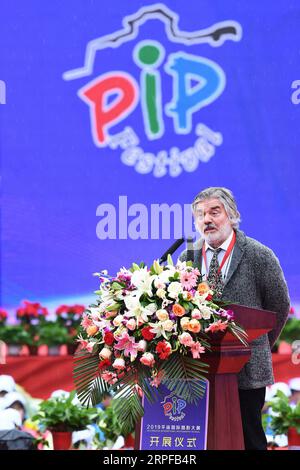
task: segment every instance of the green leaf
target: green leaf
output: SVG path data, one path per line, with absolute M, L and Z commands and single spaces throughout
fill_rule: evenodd
M 127 286 L 125 284 L 118 281 L 113 281 L 111 285 L 112 289 L 117 290 L 121 290 L 125 287 Z
M 134 263 L 132 263 L 132 268 L 131 266 L 130 271 L 135 272 L 133 271 L 140 270 L 140 266 L 138 264 Z
M 134 384 L 130 383 L 124 386 L 121 391 L 118 392 L 114 398 L 113 402 L 116 415 L 117 419 L 121 426 L 122 434 L 126 436 L 134 430 L 136 423 L 140 420 L 144 413 L 140 398 L 138 394 L 137 390 Z M 123 404 L 126 403 L 126 406 Z
M 108 390 L 108 384 L 101 379 L 98 368 L 99 362 L 98 354 L 91 354 L 84 351 L 80 351 L 75 354 L 74 359 L 73 375 L 78 397 L 81 403 L 85 405 L 92 405 L 94 406 L 102 401 L 104 395 Z
M 173 259 L 172 261 L 172 256 L 169 254 L 167 257 L 167 264 L 173 266 L 174 266 Z
M 196 359 L 177 353 L 173 353 L 169 359 L 163 364 L 163 368 L 165 375 L 162 382 L 170 391 L 174 391 L 176 395 L 181 397 L 190 403 L 197 403 L 200 398 L 205 394 L 205 387 L 204 376 L 207 372 L 208 365 L 203 363 Z
M 230 324 L 228 325 L 228 329 L 244 346 L 248 347 L 249 345 L 247 341 L 248 336 L 247 333 L 245 333 L 243 329 L 236 324 Z
M 119 310 L 119 309 L 121 306 L 121 304 L 117 303 L 114 304 L 106 308 L 106 311 L 110 311 Z

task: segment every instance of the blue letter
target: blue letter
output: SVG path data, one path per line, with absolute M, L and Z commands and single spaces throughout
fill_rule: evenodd
M 166 72 L 173 75 L 173 95 L 172 102 L 167 105 L 166 109 L 166 113 L 174 118 L 174 126 L 177 133 L 185 134 L 190 132 L 192 128 L 192 114 L 217 99 L 224 89 L 225 85 L 225 75 L 222 69 L 214 62 L 205 58 L 180 52 L 169 55 L 169 59 L 165 67 Z M 192 80 L 197 81 L 198 83 L 192 87 Z

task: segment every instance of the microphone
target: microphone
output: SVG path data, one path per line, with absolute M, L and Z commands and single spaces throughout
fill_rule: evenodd
M 179 247 L 180 246 L 184 243 L 185 239 L 186 238 L 182 238 L 177 240 L 169 247 L 169 248 L 161 257 L 159 260 L 160 263 L 162 263 L 166 261 L 169 254 L 172 255 Z
M 194 250 L 193 241 L 193 237 L 189 236 L 187 239 L 187 257 L 186 261 L 190 261 L 194 262 Z

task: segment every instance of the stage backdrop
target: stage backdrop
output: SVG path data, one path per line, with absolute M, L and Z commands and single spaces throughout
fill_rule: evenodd
M 0 119 L 2 190 L 1 225 L 1 305 L 11 309 L 23 299 L 36 300 L 53 305 L 72 300 L 92 300 L 97 285 L 91 273 L 107 268 L 111 273 L 135 260 L 149 262 L 161 255 L 174 239 L 193 231 L 189 205 L 196 193 L 208 186 L 226 186 L 234 191 L 242 217 L 241 229 L 274 250 L 283 267 L 294 304 L 300 301 L 299 139 L 300 89 L 300 5 L 298 0 L 242 2 L 235 0 L 201 0 L 153 2 L 133 0 L 74 0 L 70 2 L 29 0 L 2 2 L 0 18 Z

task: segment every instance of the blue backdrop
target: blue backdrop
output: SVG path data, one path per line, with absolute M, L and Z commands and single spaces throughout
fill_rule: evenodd
M 208 186 L 226 186 L 234 191 L 242 217 L 241 229 L 274 250 L 280 260 L 288 282 L 293 302 L 300 301 L 299 200 L 299 107 L 292 83 L 299 78 L 300 6 L 298 0 L 253 2 L 213 0 L 167 1 L 157 4 L 149 1 L 83 0 L 41 2 L 37 0 L 11 1 L 1 5 L 0 52 L 0 80 L 6 84 L 5 104 L 0 105 L 1 170 L 2 174 L 1 241 L 1 304 L 10 308 L 24 299 L 58 302 L 67 299 L 90 295 L 97 286 L 91 273 L 106 268 L 113 273 L 121 266 L 140 260 L 149 262 L 161 255 L 175 237 L 174 233 L 151 238 L 150 204 L 189 204 L 197 192 Z M 123 215 L 119 218 L 119 196 L 126 196 L 128 207 L 135 204 L 128 213 L 128 224 L 148 209 L 149 238 L 145 218 L 137 229 L 143 238 L 125 238 L 126 222 Z M 107 210 L 111 213 L 110 238 L 101 239 L 101 221 Z M 114 237 L 112 206 L 100 205 L 109 204 L 116 207 L 117 233 Z

